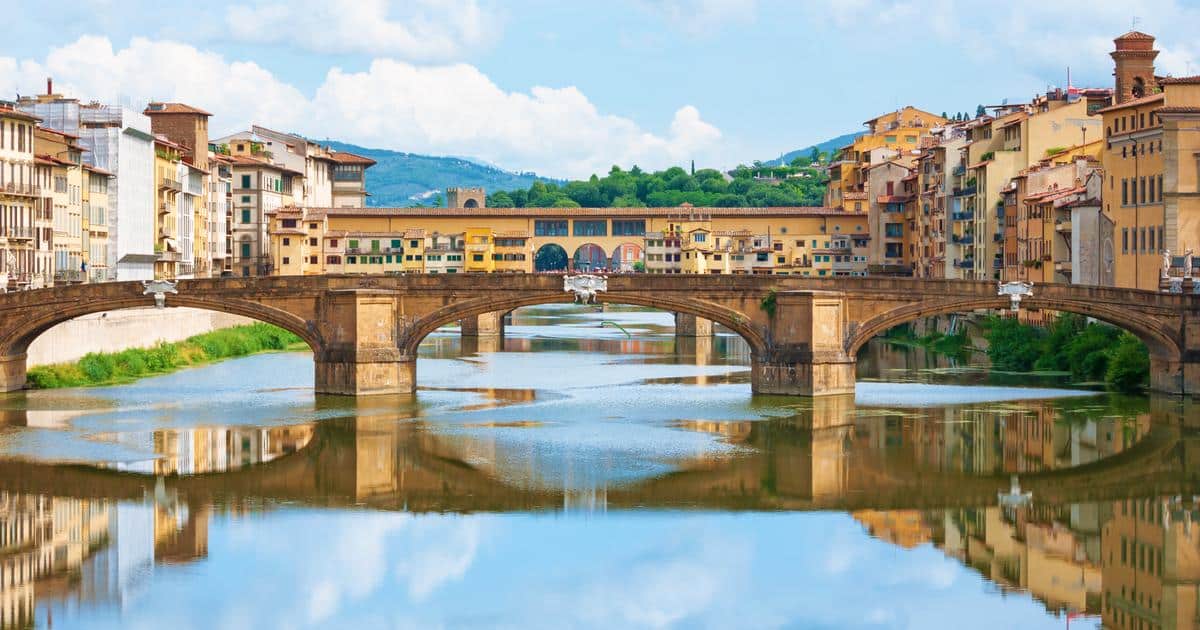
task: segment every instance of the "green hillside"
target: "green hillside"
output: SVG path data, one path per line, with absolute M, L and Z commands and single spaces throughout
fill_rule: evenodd
M 775 159 L 763 162 L 763 166 L 777 166 L 788 165 L 795 157 L 809 157 L 815 147 L 819 152 L 831 154 L 838 149 L 851 143 L 861 132 L 842 135 L 811 146 L 789 152 Z
M 430 156 L 380 149 L 373 149 L 336 141 L 322 140 L 320 144 L 325 144 L 336 150 L 346 151 L 376 160 L 377 164 L 367 170 L 367 189 L 371 195 L 367 200 L 368 205 L 380 207 L 400 207 L 418 205 L 429 205 L 438 200 L 445 188 L 482 186 L 488 191 L 527 188 L 535 181 L 552 182 L 557 180 L 540 177 L 532 173 L 516 173 L 460 158 Z

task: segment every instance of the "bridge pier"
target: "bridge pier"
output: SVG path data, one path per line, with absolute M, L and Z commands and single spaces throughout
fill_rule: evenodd
M 347 395 L 353 396 L 413 393 L 416 386 L 416 358 L 402 355 L 397 341 L 396 299 L 393 293 L 368 290 L 329 291 L 320 311 L 329 336 L 314 354 L 315 372 L 315 391 L 320 394 Z
M 461 332 L 462 337 L 497 338 L 502 338 L 504 334 L 504 312 L 496 311 L 473 316 L 469 316 L 460 320 Z
M 1150 360 L 1150 390 L 1175 395 L 1185 395 L 1200 396 L 1200 361 L 1190 361 L 1155 357 L 1151 355 Z
M 8 392 L 20 390 L 24 388 L 26 384 L 27 355 L 23 353 L 21 354 L 6 356 L 0 356 L 0 392 Z
M 708 319 L 685 313 L 676 312 L 674 315 L 675 321 L 675 336 L 684 338 L 693 337 L 711 337 L 713 333 L 713 322 Z
M 814 396 L 853 394 L 855 387 L 855 360 L 845 350 L 846 310 L 845 295 L 838 292 L 812 291 L 785 291 L 775 295 L 775 312 L 771 318 L 767 349 L 753 357 L 751 380 L 753 392 L 759 394 Z

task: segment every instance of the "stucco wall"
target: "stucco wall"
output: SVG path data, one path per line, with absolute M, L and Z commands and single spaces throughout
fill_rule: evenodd
M 177 341 L 212 330 L 250 323 L 254 321 L 237 315 L 189 308 L 174 308 L 162 309 L 146 308 L 121 310 L 83 316 L 55 326 L 35 340 L 29 347 L 27 363 L 29 367 L 76 360 L 90 352 L 116 352 L 134 347 L 148 347 L 160 341 Z

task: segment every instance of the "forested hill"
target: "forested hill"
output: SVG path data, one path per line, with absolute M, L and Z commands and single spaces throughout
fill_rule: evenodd
M 607 175 L 563 184 L 536 182 L 527 188 L 493 192 L 488 196 L 487 205 L 494 207 L 669 207 L 689 203 L 696 206 L 735 207 L 797 206 L 821 206 L 825 185 L 822 171 L 807 164 L 806 158 L 801 158 L 796 166 L 767 168 L 740 166 L 729 174 L 712 169 L 697 170 L 693 173 L 679 167 L 653 172 L 646 172 L 637 167 L 625 171 L 614 166 Z
M 369 148 L 342 142 L 324 140 L 319 142 L 339 151 L 345 151 L 374 159 L 378 163 L 367 170 L 368 205 L 379 207 L 401 207 L 433 204 L 442 205 L 441 199 L 446 187 L 483 187 L 489 191 L 527 187 L 536 181 L 559 182 L 530 173 L 515 173 L 462 158 L 432 156 Z
M 851 143 L 860 133 L 845 134 L 805 148 L 787 152 L 778 158 L 762 162 L 763 166 L 777 166 L 788 165 L 797 157 L 812 158 L 814 149 L 820 154 L 831 156 L 839 149 Z

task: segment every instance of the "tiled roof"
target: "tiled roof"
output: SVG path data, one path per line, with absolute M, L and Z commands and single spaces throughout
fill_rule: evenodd
M 1200 84 L 1200 75 L 1192 75 L 1194 76 L 1176 77 L 1164 77 L 1159 79 L 1158 82 L 1161 85 L 1184 84 Z
M 102 168 L 84 163 L 82 166 L 86 170 L 97 174 L 109 176 L 114 176 L 115 173 Z
M 41 122 L 41 118 L 13 108 L 4 106 L 0 106 L 0 118 L 13 118 L 26 121 L 35 122 Z
M 151 102 L 143 112 L 145 115 L 166 114 L 199 114 L 205 116 L 211 116 L 212 114 L 203 110 L 186 104 L 174 102 Z
M 330 159 L 338 163 L 347 164 L 354 164 L 375 165 L 376 161 L 366 157 L 343 151 L 330 152 Z
M 1143 32 L 1132 30 L 1116 38 L 1115 41 L 1128 40 L 1152 40 L 1156 39 L 1152 36 Z
M 1114 105 L 1097 110 L 1096 113 L 1105 113 L 1111 111 L 1148 104 L 1162 100 L 1164 97 L 1164 93 L 1156 93 L 1136 99 L 1130 100 L 1120 104 Z
M 1156 114 L 1189 114 L 1200 113 L 1200 107 L 1194 106 L 1166 106 L 1156 110 Z

